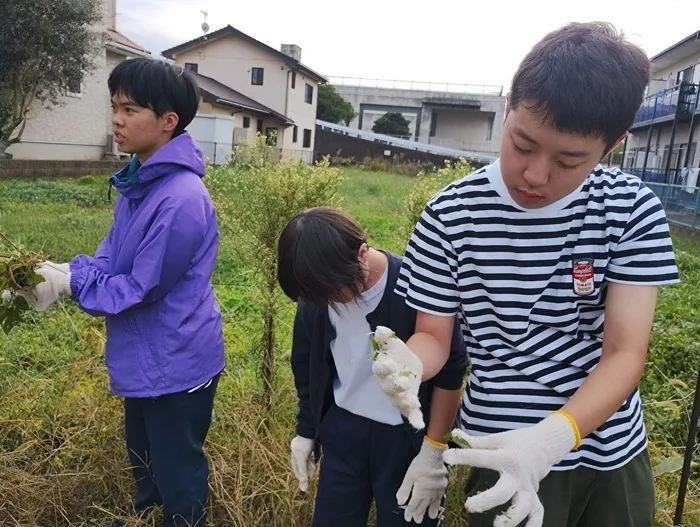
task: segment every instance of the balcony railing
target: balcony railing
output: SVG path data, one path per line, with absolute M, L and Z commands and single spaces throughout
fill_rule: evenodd
M 647 183 L 664 184 L 675 184 L 679 181 L 679 177 L 681 173 L 681 169 L 669 168 L 668 172 L 663 168 L 640 168 L 624 167 L 624 172 L 637 176 Z
M 425 91 L 443 93 L 474 94 L 503 96 L 503 86 L 463 84 L 431 82 L 404 80 L 372 79 L 353 77 L 347 77 L 327 76 L 329 83 L 338 86 L 347 86 L 390 89 L 399 90 L 406 90 Z
M 689 119 L 694 110 L 698 85 L 693 84 L 683 83 L 671 88 L 665 89 L 645 98 L 641 106 L 636 115 L 633 125 L 660 120 L 666 120 L 677 115 L 681 119 Z

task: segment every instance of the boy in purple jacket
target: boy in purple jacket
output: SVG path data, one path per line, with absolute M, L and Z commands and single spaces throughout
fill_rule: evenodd
M 37 271 L 46 281 L 21 294 L 40 312 L 47 309 L 63 296 L 70 296 L 87 314 L 106 317 L 107 336 L 106 361 L 113 393 L 125 397 L 125 429 L 127 448 L 136 482 L 135 514 L 146 515 L 154 506 L 163 506 L 165 527 L 204 526 L 208 488 L 208 461 L 202 449 L 210 424 L 218 378 L 225 365 L 221 315 L 210 282 L 218 251 L 218 229 L 213 203 L 201 179 L 206 174 L 203 154 L 185 128 L 196 115 L 200 95 L 196 84 L 185 71 L 154 59 L 125 60 L 113 70 L 108 81 L 112 104 L 114 137 L 122 152 L 135 154 L 130 165 L 112 177 L 111 183 L 119 192 L 112 227 L 93 257 L 79 254 L 68 264 L 44 263 Z

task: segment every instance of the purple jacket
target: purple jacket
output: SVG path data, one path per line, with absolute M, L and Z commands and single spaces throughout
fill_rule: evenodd
M 201 179 L 206 172 L 202 151 L 187 132 L 162 147 L 136 171 L 133 165 L 116 174 L 111 181 L 120 194 L 115 207 L 114 220 L 108 235 L 99 246 L 94 257 L 79 254 L 70 263 L 72 297 L 85 312 L 94 316 L 105 316 L 107 330 L 106 363 L 113 392 L 124 397 L 153 397 L 186 390 L 205 382 L 223 370 L 225 364 L 221 314 L 210 281 L 218 252 L 218 227 L 213 203 Z

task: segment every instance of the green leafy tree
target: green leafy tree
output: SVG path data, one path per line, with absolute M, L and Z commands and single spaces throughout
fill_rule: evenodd
M 19 142 L 25 127 L 30 109 L 39 104 L 48 109 L 60 104 L 63 95 L 77 89 L 84 75 L 93 70 L 95 53 L 101 43 L 95 27 L 102 19 L 102 2 L 98 0 L 0 0 L 0 156 L 5 155 L 5 151 L 11 144 Z
M 318 90 L 317 113 L 317 119 L 337 124 L 344 123 L 347 127 L 357 114 L 352 105 L 341 96 L 331 84 L 320 84 Z
M 394 136 L 401 136 L 405 137 L 410 135 L 409 122 L 401 113 L 395 112 L 388 112 L 374 122 L 372 129 L 372 132 Z

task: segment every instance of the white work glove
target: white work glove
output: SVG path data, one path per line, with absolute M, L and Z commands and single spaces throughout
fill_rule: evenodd
M 538 496 L 539 483 L 550 471 L 552 467 L 566 457 L 580 442 L 579 433 L 572 420 L 560 413 L 553 413 L 535 426 L 480 437 L 470 436 L 458 430 L 452 433 L 469 442 L 469 448 L 448 449 L 442 457 L 447 465 L 463 465 L 495 471 L 500 474 L 500 479 L 492 488 L 467 499 L 464 507 L 471 513 L 482 513 L 512 500 L 511 506 L 505 513 L 496 517 L 493 527 L 515 527 L 528 517 L 527 527 L 542 527 L 545 512 Z
M 34 271 L 44 279 L 44 281 L 34 286 L 17 291 L 16 295 L 23 297 L 29 305 L 33 307 L 40 312 L 45 311 L 62 297 L 71 295 L 70 280 L 71 275 L 70 268 L 70 264 L 66 263 L 62 264 L 56 264 L 47 260 Z M 12 296 L 9 291 L 3 291 L 2 296 L 2 300 L 9 300 Z
M 383 392 L 388 396 L 392 403 L 408 420 L 411 425 L 418 430 L 422 430 L 425 426 L 418 396 L 423 372 L 423 366 L 420 360 L 392 330 L 383 326 L 377 326 L 373 336 L 373 344 L 375 348 L 375 356 L 373 360 L 372 370 Z
M 404 514 L 406 522 L 422 523 L 427 509 L 430 518 L 435 519 L 439 517 L 443 510 L 442 501 L 448 485 L 448 470 L 443 460 L 443 453 L 447 450 L 447 446 L 438 446 L 432 443 L 426 438 L 419 453 L 413 460 L 408 469 L 401 486 L 396 495 L 400 507 L 407 503 Z
M 315 464 L 313 458 L 314 440 L 300 436 L 296 436 L 291 442 L 291 462 L 293 471 L 299 483 L 300 491 L 306 492 L 311 478 L 314 474 L 315 470 Z

